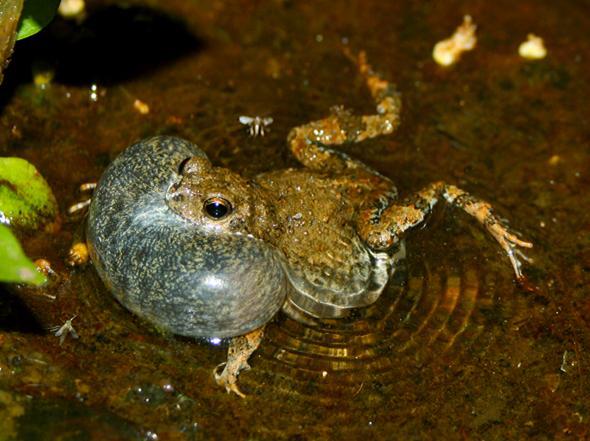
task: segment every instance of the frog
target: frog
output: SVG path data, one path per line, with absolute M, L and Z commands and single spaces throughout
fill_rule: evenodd
M 402 199 L 391 179 L 336 147 L 392 134 L 400 124 L 401 96 L 395 85 L 371 68 L 364 50 L 352 58 L 376 105 L 375 114 L 357 115 L 338 106 L 328 117 L 295 127 L 287 135 L 287 145 L 300 167 L 268 171 L 246 178 L 237 172 L 211 163 L 205 152 L 186 140 L 163 136 L 144 140 L 127 149 L 109 167 L 95 189 L 89 211 L 86 243 L 89 255 L 104 282 L 124 306 L 148 321 L 177 334 L 193 337 L 229 337 L 227 361 L 213 370 L 215 381 L 228 392 L 245 397 L 238 384 L 239 373 L 250 368 L 249 360 L 262 343 L 265 327 L 280 310 L 297 320 L 342 318 L 352 309 L 370 306 L 377 300 L 405 256 L 405 238 L 409 232 L 424 225 L 437 203 L 445 202 L 471 216 L 495 239 L 511 263 L 517 281 L 523 281 L 522 260 L 531 261 L 520 249 L 534 246 L 509 229 L 504 220 L 495 214 L 491 204 L 443 181 L 437 181 Z M 72 253 L 72 260 L 79 259 L 79 250 Z

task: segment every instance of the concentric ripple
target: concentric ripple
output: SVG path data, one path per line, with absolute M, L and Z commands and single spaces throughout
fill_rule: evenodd
M 354 310 L 345 319 L 325 320 L 310 319 L 306 324 L 284 316 L 278 323 L 270 325 L 261 350 L 264 356 L 255 369 L 266 370 L 265 383 L 272 382 L 273 375 L 283 373 L 273 386 L 291 395 L 313 393 L 310 388 L 329 387 L 331 393 L 353 394 L 364 381 L 381 376 L 396 376 L 404 370 L 403 363 L 423 366 L 434 359 L 454 357 L 471 347 L 485 329 L 490 315 L 511 306 L 499 303 L 499 288 L 497 275 L 475 267 L 453 268 L 432 268 L 426 262 L 414 270 L 398 272 L 378 301 L 370 307 Z

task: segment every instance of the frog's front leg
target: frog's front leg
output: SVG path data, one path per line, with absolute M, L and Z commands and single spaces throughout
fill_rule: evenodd
M 364 78 L 377 107 L 377 114 L 357 116 L 338 107 L 330 117 L 293 128 L 289 133 L 288 142 L 291 150 L 296 157 L 304 166 L 314 169 L 324 171 L 328 170 L 339 171 L 354 168 L 369 169 L 365 165 L 336 150 L 332 149 L 326 146 L 357 142 L 370 138 L 392 133 L 399 125 L 399 116 L 401 108 L 401 98 L 394 85 L 380 77 L 367 62 L 365 53 L 361 52 L 356 60 L 359 71 Z
M 91 197 L 90 197 L 82 201 L 76 203 L 68 207 L 67 211 L 69 215 L 76 214 L 86 209 L 90 205 L 91 201 Z M 93 192 L 97 186 L 97 182 L 91 181 L 93 182 L 87 182 L 80 185 L 79 190 L 82 193 Z
M 248 364 L 248 360 L 252 354 L 259 346 L 262 340 L 264 333 L 264 328 L 259 328 L 245 335 L 232 338 L 229 345 L 227 362 L 220 364 L 214 371 L 214 376 L 217 384 L 224 387 L 228 393 L 233 392 L 244 399 L 245 395 L 240 390 L 237 383 L 238 376 L 241 371 L 250 369 L 250 365 Z M 220 374 L 218 371 L 221 366 L 225 366 L 223 370 Z
M 448 185 L 443 182 L 437 182 L 430 185 L 402 203 L 385 206 L 374 206 L 362 212 L 358 222 L 358 229 L 360 236 L 375 250 L 386 250 L 393 246 L 406 231 L 422 223 L 438 201 L 442 198 L 452 205 L 458 207 L 478 220 L 484 227 L 496 240 L 508 255 L 518 279 L 523 280 L 520 258 L 526 261 L 530 260 L 517 247 L 531 248 L 532 243 L 521 240 L 516 236 L 508 231 L 507 227 L 494 215 L 491 205 L 452 185 Z

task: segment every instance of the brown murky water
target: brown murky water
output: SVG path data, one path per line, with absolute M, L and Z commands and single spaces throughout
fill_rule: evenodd
M 413 233 L 408 240 L 408 259 L 379 302 L 342 320 L 303 325 L 279 315 L 252 361 L 253 369 L 239 377 L 247 399 L 227 395 L 214 384 L 211 370 L 225 358 L 224 347 L 162 335 L 123 310 L 106 291 L 91 267 L 71 271 L 62 263 L 81 220 L 66 218 L 61 232 L 23 237 L 30 256 L 50 259 L 61 278 L 42 294 L 22 291 L 28 306 L 4 292 L 0 304 L 0 440 L 11 439 L 175 439 L 590 439 L 590 383 L 588 354 L 590 347 L 590 299 L 589 142 L 590 3 L 538 1 L 326 2 L 145 0 L 125 2 L 91 1 L 87 20 L 82 26 L 57 20 L 38 37 L 19 43 L 0 92 L 0 154 L 23 156 L 35 164 L 52 185 L 62 210 L 79 199 L 78 184 L 98 178 L 108 163 L 130 143 L 153 134 L 176 134 L 199 144 L 215 162 L 250 174 L 296 164 L 283 141 L 291 127 L 326 115 L 332 105 L 342 104 L 360 113 L 371 111 L 370 97 L 340 48 L 345 40 L 353 50 L 366 50 L 373 66 L 398 84 L 404 99 L 403 123 L 397 134 L 350 147 L 346 150 L 395 180 L 404 195 L 438 179 L 454 183 L 490 201 L 535 247 L 530 254 L 536 262 L 525 270 L 538 292 L 527 292 L 514 284 L 508 260 L 471 219 L 449 208 L 438 208 L 426 229 Z M 451 33 L 466 12 L 478 23 L 479 46 L 449 70 L 436 66 L 430 56 L 433 44 Z M 515 51 L 530 31 L 544 37 L 550 55 L 542 61 L 526 62 Z M 266 137 L 250 138 L 236 119 L 243 115 L 271 115 L 275 121 Z M 73 323 L 80 337 L 61 343 L 43 327 L 60 324 L 77 313 Z M 32 84 L 32 72 L 55 71 L 54 81 L 44 90 Z M 142 114 L 133 106 L 136 98 L 149 105 L 149 114 Z

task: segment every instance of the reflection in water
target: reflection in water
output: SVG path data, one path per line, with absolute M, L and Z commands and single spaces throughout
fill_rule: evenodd
M 297 382 L 325 382 L 328 377 L 335 380 L 325 387 L 350 389 L 344 395 L 353 395 L 364 381 L 399 371 L 408 372 L 416 363 L 421 367 L 430 360 L 448 355 L 452 348 L 458 347 L 457 351 L 466 351 L 482 332 L 486 319 L 485 312 L 493 307 L 496 294 L 496 275 L 473 267 L 466 267 L 461 270 L 445 267 L 433 269 L 427 263 L 410 271 L 400 271 L 380 299 L 372 306 L 362 309 L 350 311 L 349 318 L 329 320 L 311 319 L 305 324 L 289 318 L 269 327 L 262 351 L 267 359 L 272 359 L 272 365 L 266 364 L 268 370 L 288 372 L 287 376 Z M 303 394 L 307 387 L 293 385 L 288 393 Z

